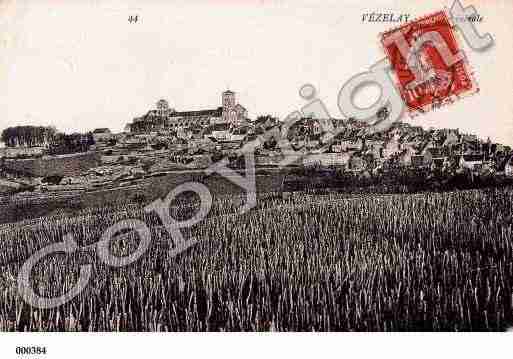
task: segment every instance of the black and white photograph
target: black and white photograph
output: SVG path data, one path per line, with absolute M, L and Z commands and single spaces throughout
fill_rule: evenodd
M 161 1 L 68 0 L 0 0 L 0 358 L 52 358 L 208 356 L 331 356 L 347 347 L 346 356 L 400 356 L 401 349 L 411 356 L 460 355 L 507 355 L 494 340 L 509 342 L 513 321 L 513 0 L 381 0 L 363 1 L 221 0 Z M 170 346 L 188 347 L 172 353 Z

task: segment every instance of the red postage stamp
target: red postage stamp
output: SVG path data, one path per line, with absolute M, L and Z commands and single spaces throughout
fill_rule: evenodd
M 453 102 L 460 98 L 475 93 L 479 91 L 467 60 L 462 52 L 454 35 L 453 28 L 445 11 L 441 11 L 416 20 L 381 34 L 380 39 L 392 67 L 399 90 L 411 117 Z

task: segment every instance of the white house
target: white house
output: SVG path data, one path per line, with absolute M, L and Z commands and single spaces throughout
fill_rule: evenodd
M 430 165 L 431 170 L 439 169 L 440 170 L 446 170 L 449 166 L 450 165 L 449 158 L 447 157 L 438 157 L 432 159 L 431 166 Z
M 471 154 L 467 155 L 462 155 L 460 158 L 460 167 L 464 169 L 468 169 L 472 171 L 480 171 L 483 167 L 483 162 L 484 158 L 482 154 Z
M 423 154 L 425 163 L 423 164 L 430 166 L 435 162 L 437 163 L 435 167 L 448 161 L 448 155 L 447 151 L 443 148 L 439 147 L 428 147 L 423 150 L 422 153 Z
M 95 142 L 101 142 L 110 140 L 113 136 L 109 128 L 98 128 L 94 130 L 92 134 Z
M 215 138 L 217 140 L 228 140 L 230 136 L 229 130 L 230 128 L 230 124 L 228 123 L 219 123 L 211 126 L 211 137 Z
M 507 162 L 505 168 L 505 175 L 508 177 L 513 177 L 513 155 Z
M 249 128 L 246 126 L 242 126 L 244 127 L 240 127 L 232 129 L 229 135 L 230 135 L 230 141 L 243 141 L 246 136 L 248 133 Z
M 405 147 L 399 154 L 399 162 L 403 165 L 404 165 L 408 166 L 412 164 L 412 157 L 416 155 L 416 151 L 413 147 L 409 146 L 405 146 Z
M 349 156 L 344 156 L 337 153 L 323 153 L 321 154 L 308 154 L 303 157 L 303 165 L 306 166 L 320 165 L 323 166 L 341 166 L 346 164 L 349 160 Z
M 387 140 L 384 144 L 383 151 L 383 156 L 387 158 L 392 156 L 392 155 L 400 153 L 402 149 L 399 140 L 398 136 L 396 135 L 391 139 Z
M 332 152 L 339 152 L 337 153 L 348 151 L 361 151 L 363 148 L 363 141 L 360 137 L 355 139 L 344 139 L 336 141 L 332 144 L 331 148 Z

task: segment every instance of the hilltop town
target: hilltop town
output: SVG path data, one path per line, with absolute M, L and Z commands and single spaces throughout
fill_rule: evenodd
M 462 133 L 459 129 L 427 129 L 405 123 L 397 122 L 384 132 L 372 133 L 364 122 L 353 119 L 329 119 L 336 130 L 336 135 L 327 143 L 323 142 L 324 132 L 319 120 L 311 118 L 302 118 L 289 128 L 276 118 L 269 115 L 262 115 L 250 120 L 246 108 L 237 102 L 236 94 L 231 90 L 221 93 L 221 107 L 192 111 L 177 111 L 163 98 L 144 114 L 128 122 L 122 133 L 113 133 L 107 128 L 96 128 L 85 134 L 63 134 L 50 127 L 21 126 L 4 129 L 1 137 L 6 147 L 0 148 L 0 195 L 29 196 L 35 194 L 72 191 L 83 191 L 131 185 L 148 177 L 163 176 L 169 173 L 201 170 L 223 158 L 230 158 L 232 168 L 243 168 L 243 163 L 237 159 L 237 150 L 271 130 L 277 130 L 289 140 L 296 159 L 288 166 L 301 169 L 327 168 L 356 176 L 371 176 L 400 168 L 446 174 L 467 173 L 473 176 L 497 176 L 512 177 L 511 148 L 471 134 Z M 275 139 L 271 138 L 258 142 L 255 152 L 256 169 L 273 169 L 291 153 L 284 152 Z M 386 117 L 388 113 L 385 107 L 377 116 Z

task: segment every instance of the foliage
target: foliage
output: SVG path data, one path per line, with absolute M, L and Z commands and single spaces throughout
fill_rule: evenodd
M 41 146 L 52 142 L 57 132 L 54 127 L 32 126 L 16 126 L 14 127 L 9 127 L 3 130 L 1 136 L 1 141 L 8 147 L 29 146 L 27 147 Z
M 90 133 L 85 134 L 77 133 L 70 134 L 58 133 L 51 144 L 49 150 L 49 154 L 53 155 L 72 154 L 70 153 L 84 152 L 88 151 L 90 147 L 95 144 L 94 139 L 92 133 L 88 132 Z

